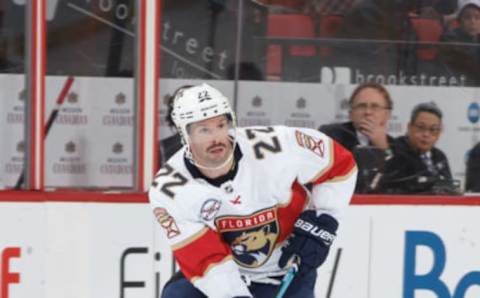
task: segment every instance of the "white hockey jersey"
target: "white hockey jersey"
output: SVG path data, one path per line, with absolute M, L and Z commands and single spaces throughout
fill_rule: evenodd
M 322 133 L 312 129 L 275 126 L 265 127 L 236 128 L 236 148 L 237 171 L 234 177 L 217 187 L 193 174 L 184 157 L 185 147 L 175 154 L 156 175 L 148 194 L 154 214 L 162 227 L 182 271 L 191 282 L 209 297 L 250 296 L 248 290 L 240 275 L 248 276 L 251 280 L 261 280 L 262 276 L 272 276 L 284 274 L 284 269 L 278 267 L 282 244 L 292 231 L 294 222 L 301 212 L 307 209 L 316 209 L 320 212 L 326 212 L 338 218 L 341 211 L 349 202 L 354 190 L 356 177 L 356 165 L 351 153 Z

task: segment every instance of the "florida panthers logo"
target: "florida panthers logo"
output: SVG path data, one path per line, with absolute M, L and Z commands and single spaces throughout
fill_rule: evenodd
M 235 261 L 242 266 L 252 268 L 259 267 L 267 261 L 271 254 L 275 246 L 279 233 L 278 224 L 275 209 L 268 209 L 249 216 L 222 217 L 216 219 L 216 225 L 223 237 L 230 245 Z

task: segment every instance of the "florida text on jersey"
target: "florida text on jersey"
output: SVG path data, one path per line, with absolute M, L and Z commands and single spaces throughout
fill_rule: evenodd
M 294 221 L 304 209 L 334 210 L 350 199 L 356 177 L 356 165 L 350 153 L 324 134 L 311 129 L 275 126 L 242 128 L 236 129 L 235 174 L 217 186 L 199 177 L 195 170 L 184 158 L 184 148 L 176 153 L 157 174 L 149 193 L 151 205 L 184 275 L 205 293 L 224 287 L 235 286 L 236 282 L 241 283 L 240 274 L 252 277 L 283 272 L 278 266 L 282 244 L 292 231 Z M 312 185 L 321 196 L 309 196 Z M 215 289 L 210 289 L 213 282 Z

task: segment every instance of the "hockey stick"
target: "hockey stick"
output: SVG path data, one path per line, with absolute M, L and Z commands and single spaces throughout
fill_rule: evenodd
M 50 114 L 44 129 L 44 137 L 46 138 L 49 131 L 53 123 L 57 117 L 61 106 L 63 103 L 70 89 L 72 84 L 73 84 L 74 78 L 70 76 L 71 77 L 68 77 L 58 97 L 57 96 L 56 104 L 51 113 Z M 20 189 L 24 182 L 25 176 L 25 169 L 23 169 L 20 175 L 14 188 L 16 190 Z
M 338 248 L 337 253 L 335 259 L 333 270 L 330 280 L 327 292 L 327 298 L 330 298 L 332 293 L 334 283 L 341 255 L 342 251 L 342 248 Z
M 298 271 L 298 267 L 299 261 L 298 263 L 297 258 L 294 258 L 294 260 L 287 273 L 282 280 L 280 288 L 275 297 L 278 298 L 283 298 L 283 297 Z

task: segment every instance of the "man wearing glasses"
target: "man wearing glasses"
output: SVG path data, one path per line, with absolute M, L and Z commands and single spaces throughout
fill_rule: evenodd
M 393 103 L 388 92 L 382 85 L 375 83 L 365 83 L 357 87 L 352 93 L 349 100 L 350 109 L 349 114 L 350 122 L 323 125 L 318 129 L 323 132 L 338 142 L 347 149 L 353 153 L 359 168 L 359 172 L 355 192 L 360 193 L 371 193 L 378 192 L 381 188 L 381 183 L 385 166 L 393 156 L 391 148 L 394 139 L 387 134 L 387 128 L 393 106 Z
M 399 193 L 413 193 L 438 194 L 455 193 L 456 187 L 453 182 L 449 164 L 446 155 L 439 149 L 435 147 L 442 130 L 442 111 L 433 103 L 421 103 L 414 107 L 409 122 L 406 135 L 395 139 L 395 155 L 390 164 L 385 180 L 385 186 L 390 192 Z

